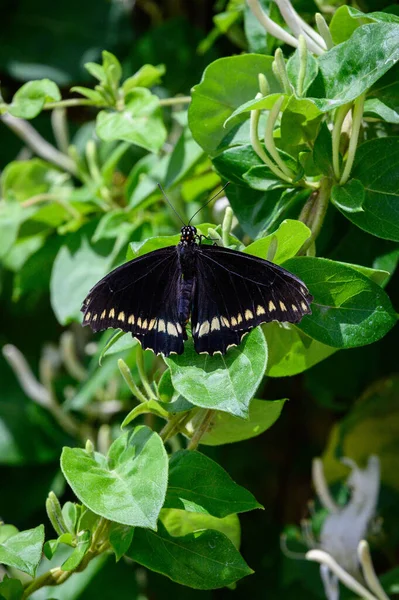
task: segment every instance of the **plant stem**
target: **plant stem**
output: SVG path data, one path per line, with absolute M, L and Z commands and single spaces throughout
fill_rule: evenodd
M 38 194 L 21 203 L 21 205 L 25 208 L 32 206 L 36 204 L 49 201 L 57 203 L 65 209 L 73 219 L 77 220 L 81 220 L 81 215 L 75 207 L 65 200 L 61 198 L 60 194 L 50 193 L 41 193 L 43 194 Z
M 65 108 L 58 108 L 52 112 L 51 117 L 52 128 L 57 145 L 59 150 L 66 155 L 68 154 L 69 142 L 68 124 L 66 117 L 66 112 Z
M 357 147 L 360 129 L 362 121 L 365 97 L 364 93 L 355 100 L 354 104 L 351 135 L 350 136 L 349 145 L 345 167 L 340 181 L 340 185 L 344 185 L 349 178 L 354 161 Z
M 51 110 L 60 108 L 64 108 L 80 106 L 91 106 L 99 108 L 108 106 L 106 104 L 102 105 L 99 105 L 93 102 L 93 100 L 81 98 L 69 98 L 71 99 L 66 99 L 54 102 L 49 102 L 45 104 L 43 108 L 46 110 Z
M 8 127 L 30 148 L 39 156 L 73 175 L 77 175 L 77 171 L 76 166 L 69 156 L 65 155 L 48 142 L 36 131 L 32 125 L 23 119 L 19 119 L 8 114 L 4 114 L 0 117 L 3 122 Z
M 180 413 L 170 418 L 170 419 L 162 429 L 159 434 L 163 441 L 166 442 L 170 438 L 180 431 L 180 426 L 184 424 L 190 417 L 190 411 L 184 413 Z
M 210 409 L 206 411 L 204 416 L 199 426 L 194 433 L 187 447 L 188 450 L 195 450 L 198 446 L 202 437 L 208 429 L 210 425 L 215 412 L 214 410 Z
M 180 97 L 170 98 L 160 99 L 159 102 L 160 106 L 169 106 L 181 104 L 188 104 L 192 101 L 190 96 L 182 96 Z
M 154 391 L 153 391 L 149 382 L 145 371 L 144 362 L 144 354 L 141 345 L 137 348 L 136 363 L 141 381 L 142 384 L 147 393 L 149 399 L 155 399 Z
M 317 238 L 321 230 L 329 203 L 332 181 L 326 177 L 321 180 L 319 190 L 311 195 L 304 207 L 299 218 L 303 222 L 310 228 L 312 233 L 308 240 L 303 245 L 298 254 L 303 255 L 309 247 L 311 247 Z
M 351 107 L 351 103 L 347 103 L 337 109 L 334 118 L 334 122 L 332 136 L 332 150 L 333 170 L 335 178 L 339 181 L 340 175 L 339 152 L 340 139 L 341 135 L 342 125 L 347 114 Z

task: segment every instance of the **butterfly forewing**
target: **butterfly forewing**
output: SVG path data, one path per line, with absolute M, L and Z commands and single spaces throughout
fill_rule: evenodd
M 311 313 L 310 306 L 312 298 L 304 283 L 286 270 L 274 264 L 256 257 L 222 247 L 202 245 L 197 248 L 197 274 L 196 287 L 192 313 L 192 330 L 196 352 L 213 354 L 217 352 L 225 353 L 230 346 L 239 344 L 243 336 L 254 327 L 260 324 L 274 320 L 295 323 L 300 321 L 304 315 Z
M 168 355 L 174 352 L 181 355 L 184 348 L 183 341 L 186 335 L 178 320 L 177 314 L 179 282 L 181 278 L 181 271 L 176 247 L 173 246 L 154 251 L 119 267 L 105 277 L 92 288 L 82 306 L 83 324 L 88 325 L 95 331 L 103 330 L 112 327 L 128 332 L 138 339 L 144 348 L 152 349 L 156 353 Z

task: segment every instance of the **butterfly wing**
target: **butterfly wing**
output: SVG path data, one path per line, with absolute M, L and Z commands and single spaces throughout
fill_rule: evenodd
M 192 314 L 192 330 L 196 352 L 212 353 L 218 352 L 225 353 L 230 346 L 239 344 L 243 336 L 254 327 L 264 322 L 277 321 L 295 323 L 300 321 L 304 315 L 311 313 L 310 304 L 313 299 L 305 285 L 301 280 L 281 267 L 263 259 L 222 247 L 202 245 L 198 246 L 197 259 L 197 279 Z
M 167 356 L 171 353 L 181 354 L 184 349 L 183 341 L 187 335 L 179 322 L 177 314 L 179 286 L 181 274 L 176 247 L 172 246 L 151 252 L 143 256 L 128 262 L 108 274 L 93 287 L 84 301 L 81 309 L 84 314 L 83 325 L 89 325 L 94 332 L 110 328 L 119 328 L 137 338 L 145 349 L 149 348 L 157 354 L 162 353 Z

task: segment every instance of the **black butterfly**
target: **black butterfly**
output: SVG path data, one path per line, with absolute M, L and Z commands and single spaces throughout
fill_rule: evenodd
M 281 267 L 262 259 L 223 247 L 201 244 L 201 237 L 194 226 L 184 226 L 181 230 L 181 239 L 177 246 L 171 246 L 156 250 L 133 260 L 115 269 L 92 288 L 85 300 L 81 309 L 84 314 L 83 325 L 89 325 L 95 331 L 111 328 L 119 328 L 137 338 L 143 347 L 168 356 L 172 353 L 181 354 L 184 350 L 184 342 L 187 338 L 186 327 L 191 314 L 191 329 L 196 352 L 211 354 L 218 352 L 224 354 L 230 347 L 238 345 L 246 333 L 261 323 L 276 321 L 296 323 L 306 314 L 311 314 L 310 305 L 313 299 L 305 285 L 300 279 Z

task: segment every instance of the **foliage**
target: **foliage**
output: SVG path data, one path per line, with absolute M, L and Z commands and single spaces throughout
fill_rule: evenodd
M 217 2 L 211 31 L 200 33 L 187 21 L 168 19 L 154 23 L 145 33 L 140 18 L 134 26 L 138 42 L 129 50 L 133 32 L 121 2 L 101 3 L 101 28 L 89 10 L 87 40 L 78 27 L 72 36 L 81 68 L 70 62 L 64 47 L 54 39 L 54 56 L 42 56 L 29 23 L 24 26 L 19 12 L 12 13 L 17 40 L 21 40 L 26 26 L 26 46 L 9 40 L 10 57 L 0 50 L 0 65 L 6 75 L 0 106 L 3 136 L 0 213 L 0 289 L 4 306 L 2 342 L 0 417 L 0 458 L 5 474 L 22 473 L 24 488 L 11 476 L 1 506 L 2 517 L 19 525 L 0 525 L 0 561 L 8 569 L 0 590 L 3 599 L 105 597 L 103 578 L 123 580 L 120 597 L 158 597 L 188 593 L 154 574 L 199 591 L 198 597 L 209 598 L 207 591 L 238 584 L 235 594 L 256 596 L 267 585 L 273 597 L 323 598 L 318 571 L 308 561 L 303 569 L 279 554 L 277 537 L 290 520 L 299 520 L 309 495 L 309 461 L 319 452 L 334 498 L 330 501 L 319 472 L 314 479 L 319 499 L 306 527 L 285 529 L 285 540 L 295 551 L 315 543 L 322 552 L 323 526 L 333 502 L 336 510 L 347 501 L 343 457 L 354 459 L 362 469 L 373 454 L 381 466 L 381 500 L 377 510 L 390 526 L 369 536 L 385 573 L 381 580 L 388 594 L 398 586 L 394 558 L 399 541 L 395 444 L 397 385 L 396 369 L 397 265 L 399 259 L 398 160 L 398 52 L 399 18 L 392 9 L 376 12 L 323 3 L 323 17 L 310 1 L 297 4 L 298 15 L 289 2 Z M 227 246 L 280 264 L 304 280 L 314 298 L 312 313 L 296 325 L 270 323 L 252 331 L 239 346 L 220 356 L 197 355 L 189 338 L 182 356 L 156 357 L 123 332 L 106 332 L 93 338 L 81 328 L 80 305 L 91 286 L 117 265 L 158 248 L 177 244 L 180 221 L 164 204 L 156 184 L 161 183 L 184 223 L 228 180 L 231 186 L 194 219 L 199 232 Z M 367 552 L 362 545 L 364 574 L 371 597 L 383 598 Z M 37 522 L 46 493 L 46 514 L 56 534 L 53 540 Z M 65 24 L 82 9 L 70 1 L 61 18 Z M 349 567 L 344 585 L 361 594 L 354 583 Z M 259 531 L 262 518 L 272 533 L 269 540 Z M 159 51 L 167 29 L 171 46 Z M 285 485 L 275 494 L 284 470 Z M 324 594 L 333 593 L 324 580 Z M 171 55 L 182 59 L 173 67 Z M 106 560 L 113 553 L 117 566 Z

